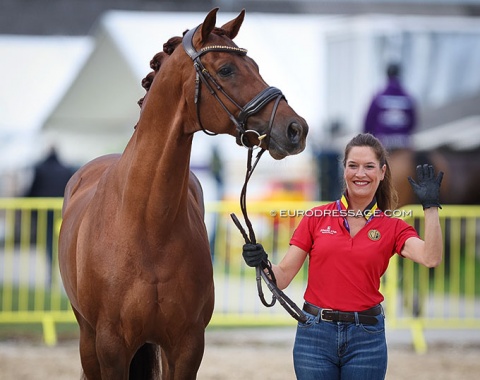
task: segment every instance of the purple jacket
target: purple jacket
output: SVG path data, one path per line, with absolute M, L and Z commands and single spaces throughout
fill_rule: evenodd
M 378 138 L 387 149 L 404 148 L 411 148 L 411 144 L 410 137 L 416 125 L 416 119 L 415 104 L 413 98 L 405 92 L 397 78 L 391 78 L 388 83 L 385 89 L 373 97 L 370 107 L 365 118 L 364 131 L 372 134 Z

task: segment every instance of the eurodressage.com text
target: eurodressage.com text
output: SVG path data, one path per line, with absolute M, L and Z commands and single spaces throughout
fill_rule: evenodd
M 362 211 L 348 210 L 323 210 L 319 209 L 303 210 L 295 210 L 282 209 L 276 210 L 269 211 L 272 217 L 288 218 L 301 217 L 305 216 L 310 217 L 362 217 L 366 218 L 383 216 L 401 218 L 407 218 L 413 216 L 412 210 L 386 210 L 382 211 L 378 210 L 373 211 L 369 210 Z

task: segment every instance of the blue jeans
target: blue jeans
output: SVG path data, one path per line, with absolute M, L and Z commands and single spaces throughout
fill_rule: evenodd
M 298 380 L 383 380 L 386 374 L 387 364 L 387 349 L 385 335 L 385 319 L 383 313 L 377 316 L 378 324 L 370 325 L 358 323 L 322 321 L 319 316 L 306 313 L 308 319 L 306 323 L 298 323 L 293 353 L 295 373 Z

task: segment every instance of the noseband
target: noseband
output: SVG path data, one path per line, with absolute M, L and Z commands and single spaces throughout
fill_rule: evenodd
M 236 47 L 219 45 L 207 46 L 202 48 L 198 52 L 193 45 L 193 37 L 199 26 L 188 31 L 183 38 L 182 44 L 186 52 L 192 60 L 196 71 L 195 96 L 194 100 L 196 105 L 197 118 L 201 128 L 207 135 L 216 135 L 216 133 L 207 130 L 203 125 L 201 121 L 199 103 L 202 83 L 206 86 L 211 95 L 213 95 L 225 111 L 235 126 L 240 136 L 240 140 L 243 145 L 249 149 L 244 140 L 244 136 L 248 133 L 254 133 L 260 141 L 259 146 L 267 134 L 260 135 L 258 131 L 246 128 L 247 119 L 251 116 L 258 112 L 270 102 L 275 99 L 275 103 L 272 112 L 268 128 L 268 133 L 270 134 L 277 108 L 280 101 L 284 96 L 278 88 L 273 87 L 269 87 L 263 90 L 252 99 L 243 107 L 233 100 L 223 89 L 203 65 L 201 61 L 201 56 L 209 52 L 226 52 L 245 56 L 248 50 Z M 222 93 L 240 112 L 237 117 L 233 115 L 219 97 L 218 92 Z
M 255 234 L 247 212 L 246 202 L 247 184 L 257 164 L 265 149 L 261 149 L 257 156 L 254 164 L 252 166 L 252 152 L 254 147 L 247 145 L 244 140 L 245 133 L 253 133 L 258 137 L 260 147 L 267 134 L 261 135 L 257 130 L 250 130 L 246 128 L 247 119 L 258 112 L 270 102 L 275 99 L 275 101 L 269 123 L 268 132 L 270 134 L 277 108 L 284 96 L 280 90 L 274 87 L 269 87 L 263 90 L 252 99 L 243 107 L 237 104 L 222 88 L 214 79 L 202 64 L 200 57 L 208 52 L 217 51 L 243 55 L 247 55 L 247 50 L 236 47 L 215 45 L 203 47 L 200 51 L 196 51 L 193 45 L 193 37 L 198 27 L 188 31 L 185 35 L 182 42 L 184 49 L 193 61 L 196 72 L 195 101 L 198 121 L 202 130 L 209 135 L 217 134 L 206 130 L 202 124 L 200 117 L 199 104 L 201 83 L 203 83 L 223 108 L 235 126 L 240 136 L 240 140 L 243 146 L 248 148 L 247 167 L 246 175 L 240 198 L 240 206 L 249 231 L 248 236 L 235 214 L 231 214 L 232 219 L 242 234 L 246 243 L 256 243 Z M 258 294 L 263 304 L 268 307 L 273 306 L 277 300 L 289 312 L 291 316 L 300 321 L 305 322 L 307 318 L 301 309 L 277 287 L 275 278 L 270 264 L 268 264 L 268 275 L 261 266 L 256 266 Z M 229 101 L 239 109 L 239 114 L 236 118 L 228 109 L 219 97 L 218 92 L 222 93 Z M 272 293 L 272 300 L 270 304 L 265 300 L 261 285 L 262 278 Z M 267 148 L 270 141 L 269 137 Z

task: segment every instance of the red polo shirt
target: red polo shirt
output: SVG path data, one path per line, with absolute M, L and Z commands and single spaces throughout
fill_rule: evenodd
M 294 232 L 290 244 L 294 245 L 309 253 L 308 285 L 304 296 L 306 301 L 319 307 L 345 311 L 360 311 L 368 309 L 382 302 L 384 298 L 380 291 L 380 279 L 386 270 L 390 259 L 394 253 L 400 253 L 407 238 L 419 236 L 414 228 L 401 219 L 389 217 L 375 207 L 376 213 L 358 233 L 352 238 L 344 222 L 346 209 L 343 197 L 341 202 L 334 202 L 314 208 L 305 215 Z

